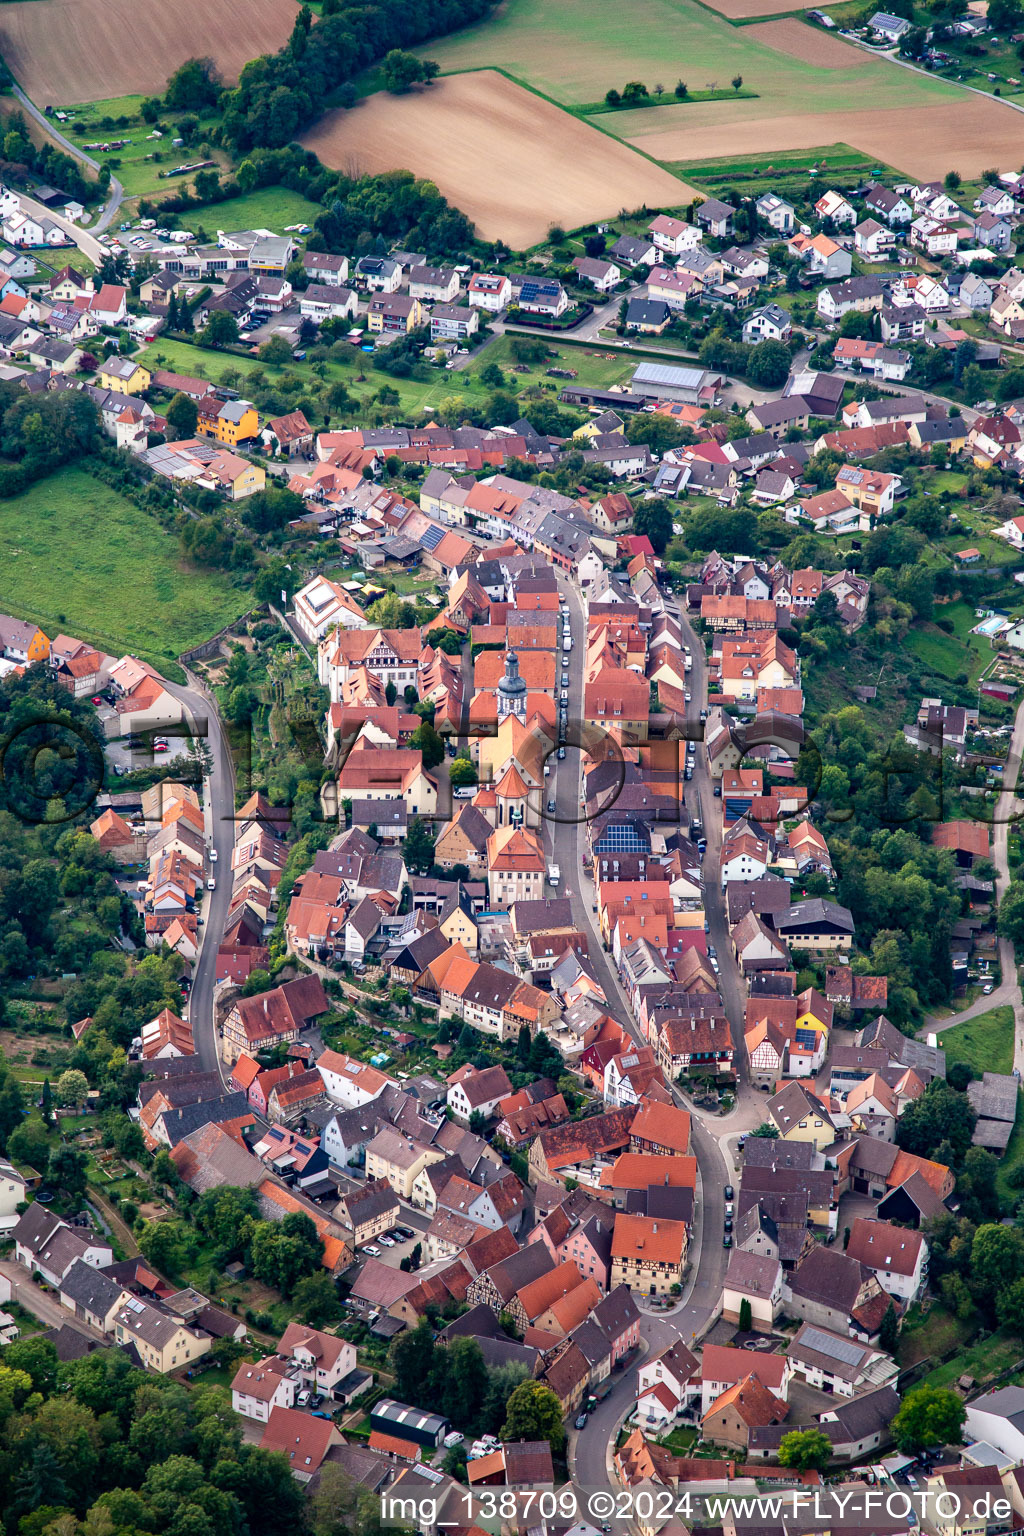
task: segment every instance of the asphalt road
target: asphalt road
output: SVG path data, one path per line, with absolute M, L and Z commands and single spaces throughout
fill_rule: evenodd
M 1011 1005 L 1014 1013 L 1014 1069 L 1024 1074 L 1024 1009 L 1013 943 L 1001 936 L 999 943 L 1001 978 L 999 985 L 987 996 L 979 996 L 973 1004 L 950 1016 L 939 1018 L 933 1016 L 926 1019 L 925 1030 L 939 1034 L 943 1031 L 980 1015 L 999 1005 Z M 1024 808 L 1016 794 L 1016 787 L 1024 752 L 1024 702 L 1018 709 L 1003 774 L 1004 787 L 996 803 L 992 826 L 992 859 L 997 871 L 996 889 L 1000 903 L 1010 882 L 1008 859 L 1008 830 Z
M 643 1311 L 641 1329 L 645 1354 L 656 1354 L 679 1338 L 688 1344 L 706 1322 L 718 1300 L 728 1256 L 721 1244 L 724 1215 L 724 1186 L 730 1174 L 715 1136 L 694 1117 L 691 1134 L 698 1163 L 698 1188 L 690 1250 L 692 1268 L 679 1304 L 670 1312 Z M 570 899 L 575 926 L 588 935 L 595 971 L 615 1012 L 638 1041 L 642 1041 L 611 961 L 603 947 L 594 912 L 594 885 L 582 872 L 586 843 L 585 822 L 575 820 L 581 813 L 580 752 L 568 746 L 564 762 L 552 764 L 558 820 L 549 819 L 545 825 L 545 842 L 561 870 L 560 894 Z M 621 1421 L 635 1404 L 638 1360 L 592 1413 L 584 1430 L 574 1437 L 571 1451 L 574 1480 L 580 1488 L 608 1487 L 607 1460 Z M 568 601 L 573 647 L 568 659 L 570 721 L 582 719 L 586 626 L 584 605 L 578 589 L 559 574 L 559 588 Z M 697 658 L 704 648 L 691 643 L 694 654 L 693 719 L 698 719 L 704 693 L 703 665 L 697 674 Z M 672 1089 L 681 1105 L 688 1107 L 677 1089 Z M 696 773 L 690 789 L 698 785 Z
M 190 724 L 201 726 L 197 733 L 209 750 L 213 768 L 203 785 L 208 837 L 219 858 L 210 867 L 217 882 L 214 892 L 205 891 L 202 907 L 202 947 L 193 970 L 193 981 L 187 1012 L 193 1031 L 196 1054 L 204 1071 L 217 1070 L 225 1083 L 227 1074 L 220 1056 L 214 1019 L 214 992 L 217 954 L 227 918 L 232 886 L 231 863 L 235 830 L 235 790 L 233 765 L 224 729 L 211 697 L 201 690 L 192 674 L 189 687 L 168 683 L 164 685 L 186 708 Z
M 32 204 L 33 209 L 46 213 L 69 232 L 85 254 L 95 261 L 99 261 L 102 250 L 93 237 L 105 231 L 116 217 L 124 196 L 124 188 L 118 179 L 111 175 L 109 199 L 91 231 L 78 230 L 76 226 L 37 204 Z M 13 85 L 13 94 L 32 118 L 76 160 L 99 172 L 100 163 L 60 132 L 55 122 L 48 118 L 30 99 L 19 86 Z M 88 241 L 88 245 L 76 237 L 83 234 Z M 93 246 L 100 254 L 94 254 Z

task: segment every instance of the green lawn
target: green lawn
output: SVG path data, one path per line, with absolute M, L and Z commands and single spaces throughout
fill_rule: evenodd
M 1022 1112 L 1021 1098 L 1018 1093 L 1017 1113 L 1014 1128 L 1002 1159 L 997 1177 L 997 1188 L 1002 1198 L 1015 1204 L 1020 1199 L 1021 1189 L 1010 1182 L 1010 1175 L 1024 1159 L 1024 1112 Z
M 939 1359 L 951 1350 L 965 1348 L 974 1335 L 977 1324 L 959 1319 L 939 1302 L 935 1300 L 924 1311 L 919 1303 L 910 1309 L 900 1333 L 897 1357 L 900 1367 L 905 1369 L 927 1358 Z
M 508 386 L 515 394 L 540 383 L 555 396 L 570 381 L 545 377 L 548 367 L 577 370 L 577 384 L 602 388 L 629 380 L 637 362 L 636 354 L 603 346 L 589 347 L 550 343 L 554 355 L 538 365 L 521 365 L 523 372 L 511 372 L 515 362 L 508 337 L 500 337 L 465 369 L 452 372 L 431 369 L 429 379 L 395 379 L 372 368 L 368 356 L 352 348 L 350 361 L 328 363 L 326 381 L 341 380 L 357 400 L 366 401 L 385 386 L 395 389 L 400 397 L 397 418 L 420 422 L 447 397 L 461 396 L 468 401 L 483 401 L 491 391 L 478 380 L 479 369 L 493 360 L 506 372 Z M 255 368 L 262 369 L 271 381 L 286 371 L 307 379 L 318 389 L 320 384 L 309 363 L 291 363 L 286 370 L 270 368 L 253 358 L 210 351 L 192 344 L 160 338 L 141 355 L 147 366 L 163 367 L 219 381 L 226 370 L 235 370 L 244 377 Z
M 953 621 L 954 633 L 950 635 L 933 623 L 917 623 L 907 637 L 906 646 L 928 670 L 951 681 L 964 672 L 973 683 L 992 659 L 993 653 L 986 638 L 970 633 L 971 627 L 978 622 L 973 609 L 969 604 L 961 602 L 936 607 L 936 616 Z
M 488 19 L 448 38 L 432 40 L 422 51 L 448 72 L 497 65 L 562 105 L 577 106 L 602 100 L 611 86 L 620 90 L 628 80 L 642 80 L 652 92 L 659 83 L 671 92 L 679 76 L 695 91 L 726 87 L 734 76 L 741 75 L 744 89 L 762 98 L 739 109 L 742 116 L 831 111 L 859 107 L 874 94 L 912 104 L 958 94 L 954 88 L 896 67 L 885 61 L 856 59 L 848 69 L 822 69 L 765 46 L 747 31 L 694 0 L 635 0 L 627 7 L 614 0 L 509 0 Z M 633 130 L 632 118 L 650 118 L 650 111 L 624 114 L 611 131 L 628 138 Z M 609 127 L 613 119 L 603 116 L 602 126 Z
M 968 1374 L 980 1384 L 984 1384 L 1024 1358 L 1024 1344 L 1019 1337 L 999 1331 L 964 1349 L 930 1371 L 924 1378 L 922 1384 L 938 1387 L 950 1387 L 961 1375 Z
M 1003 1005 L 990 1010 L 964 1023 L 943 1031 L 939 1042 L 946 1055 L 947 1065 L 961 1061 L 969 1064 L 979 1076 L 985 1071 L 1006 1074 L 1012 1073 L 1014 1034 L 1013 1008 L 1009 1005 Z
M 248 608 L 247 592 L 230 586 L 222 576 L 185 566 L 179 557 L 177 540 L 147 513 L 82 470 L 68 467 L 20 495 L 0 502 L 0 569 L 3 573 L 3 600 L 6 611 L 39 624 L 50 635 L 62 631 L 81 636 L 116 656 L 128 650 L 174 676 L 167 660 L 211 635 Z
M 216 228 L 230 230 L 268 228 L 277 233 L 282 233 L 287 225 L 305 223 L 311 225 L 317 214 L 322 211 L 321 206 L 282 186 L 269 186 L 210 206 L 189 215 L 191 219 L 200 219 L 209 232 Z
M 787 189 L 802 195 L 812 171 L 836 175 L 843 183 L 888 170 L 863 152 L 841 142 L 811 150 L 783 151 L 738 159 L 733 157 L 695 162 L 672 162 L 666 167 L 683 179 L 702 188 L 735 190 L 742 196 L 759 196 L 767 187 L 785 194 Z M 775 302 L 783 302 L 776 295 Z

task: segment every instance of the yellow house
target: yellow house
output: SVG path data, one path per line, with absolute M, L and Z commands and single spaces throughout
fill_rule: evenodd
M 51 642 L 43 631 L 33 623 L 7 618 L 3 622 L 0 632 L 0 654 L 12 661 L 28 665 L 47 660 L 50 654 Z
M 162 1374 L 179 1369 L 208 1351 L 213 1341 L 209 1335 L 201 1335 L 185 1325 L 179 1318 L 159 1310 L 146 1302 L 133 1298 L 116 1314 L 114 1321 L 114 1340 L 119 1345 L 133 1344 L 147 1367 Z
M 797 1082 L 789 1082 L 766 1103 L 766 1120 L 777 1128 L 780 1140 L 810 1142 L 818 1152 L 836 1140 L 835 1127 L 824 1107 Z
M 450 910 L 442 915 L 438 925 L 441 933 L 451 944 L 461 943 L 468 952 L 476 952 L 479 942 L 478 927 L 471 913 L 453 899 Z
M 72 303 L 80 294 L 89 294 L 93 292 L 93 282 L 91 277 L 81 274 L 71 267 L 67 267 L 57 274 L 56 280 L 52 282 L 47 295 L 48 303 Z
M 366 1180 L 385 1179 L 402 1199 L 409 1200 L 418 1177 L 429 1164 L 442 1160 L 445 1155 L 441 1149 L 420 1144 L 402 1135 L 390 1127 L 383 1127 L 366 1147 Z
M 832 1012 L 832 1005 L 813 988 L 808 988 L 798 996 L 794 1034 L 790 1044 L 791 1073 L 794 1077 L 817 1071 L 824 1062 L 827 1051 Z M 792 1063 L 795 1056 L 800 1057 L 806 1071 L 794 1071 Z
M 379 294 L 370 301 L 367 318 L 368 328 L 372 333 L 407 333 L 425 324 L 427 313 L 419 299 L 401 294 Z
M 224 493 L 232 500 L 239 500 L 265 489 L 266 477 L 263 467 L 230 453 L 219 454 L 209 466 Z
M 101 388 L 130 395 L 142 394 L 151 386 L 151 372 L 140 363 L 130 359 L 121 359 L 111 355 L 101 366 L 98 376 L 98 381 Z
M 230 448 L 243 442 L 257 437 L 259 430 L 259 418 L 255 407 L 244 400 L 223 401 L 214 396 L 209 396 L 199 403 L 198 430 Z
M 952 427 L 955 433 L 953 437 L 943 439 L 941 446 L 951 454 L 958 453 L 965 448 L 967 441 L 967 424 L 963 417 L 950 419 L 943 423 L 943 427 Z M 921 437 L 921 423 L 913 422 L 908 429 L 908 441 L 917 449 L 929 449 L 934 445 Z

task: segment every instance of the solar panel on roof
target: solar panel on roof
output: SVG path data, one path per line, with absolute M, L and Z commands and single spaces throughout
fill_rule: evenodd
M 432 524 L 419 536 L 419 541 L 427 550 L 433 550 L 443 538 L 447 530 L 437 525 Z
M 819 1329 L 812 1327 L 804 1329 L 800 1342 L 808 1348 L 848 1365 L 856 1365 L 863 1356 L 863 1348 L 854 1342 L 826 1333 Z
M 796 1043 L 801 1046 L 812 1049 L 815 1047 L 817 1039 L 815 1031 L 807 1029 L 797 1029 L 795 1033 Z

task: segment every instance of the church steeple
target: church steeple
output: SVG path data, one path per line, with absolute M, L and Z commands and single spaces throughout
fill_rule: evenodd
M 506 653 L 505 670 L 497 688 L 497 714 L 499 720 L 513 713 L 525 724 L 527 700 L 527 685 L 520 675 L 517 653 L 511 649 Z

